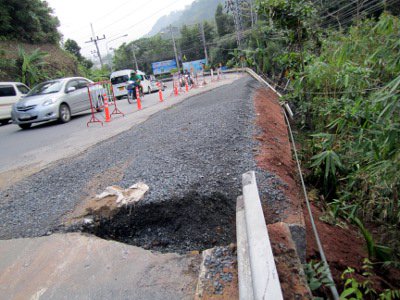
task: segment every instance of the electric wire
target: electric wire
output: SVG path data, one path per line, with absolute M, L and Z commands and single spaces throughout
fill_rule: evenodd
M 322 27 L 328 26 L 329 24 L 338 22 L 339 24 L 342 23 L 344 19 L 345 20 L 350 17 L 353 18 L 356 12 L 357 12 L 357 8 L 354 8 L 354 9 L 347 11 L 347 12 L 340 16 L 340 19 L 336 20 L 326 22 L 321 24 Z M 361 13 L 369 12 L 372 8 L 378 7 L 382 4 L 381 1 L 382 0 L 373 0 L 368 3 L 368 6 L 366 6 L 361 10 L 358 11 L 360 16 Z M 341 18 L 342 21 L 341 23 L 340 21 Z
M 332 283 L 329 287 L 331 291 L 332 296 L 335 300 L 339 300 L 339 295 L 334 281 L 332 275 L 329 265 L 327 261 L 323 247 L 321 242 L 319 236 L 314 219 L 309 199 L 307 193 L 299 159 L 298 157 L 296 145 L 293 134 L 287 114 L 284 109 L 284 114 L 289 131 L 293 149 L 294 154 L 298 170 L 299 176 L 301 181 L 303 193 L 306 201 L 306 204 L 309 215 L 310 220 L 319 252 L 322 260 L 327 271 L 327 277 Z
M 374 0 L 370 1 L 359 10 L 356 8 L 354 8 L 346 12 L 342 15 L 340 15 L 340 18 L 331 20 L 326 22 L 322 22 L 321 27 L 328 27 L 333 24 L 337 24 L 336 25 L 332 27 L 338 27 L 351 22 L 348 20 L 353 20 L 355 16 L 355 15 L 360 17 L 361 17 L 367 13 L 367 14 L 371 14 L 380 10 L 385 7 L 381 0 Z M 395 3 L 398 0 L 388 0 L 387 2 L 386 0 L 386 5 L 390 5 Z M 358 10 L 358 15 L 356 13 Z
M 175 4 L 181 0 L 176 0 L 171 3 L 158 10 L 152 14 L 144 18 L 132 25 L 120 31 L 125 32 L 152 17 L 164 10 Z M 117 36 L 118 36 L 119 32 L 118 34 L 112 35 L 110 38 Z

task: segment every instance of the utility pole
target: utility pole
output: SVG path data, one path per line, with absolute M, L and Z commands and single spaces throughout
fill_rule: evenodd
M 208 57 L 206 45 L 206 41 L 205 36 L 203 23 L 199 23 L 199 31 L 201 32 L 201 36 L 203 45 L 204 51 L 205 56 L 206 64 L 208 64 Z
M 177 51 L 174 35 L 172 29 L 172 25 L 170 25 L 170 30 L 172 38 L 174 50 L 176 63 L 177 64 L 178 72 L 180 72 L 180 67 Z
M 136 70 L 139 70 L 137 61 L 135 53 L 135 51 L 133 43 L 132 44 L 132 48 L 131 46 L 132 50 L 133 56 L 135 64 Z
M 98 41 L 105 39 L 105 37 L 104 33 L 102 38 L 100 38 L 97 36 L 95 36 L 95 35 L 92 23 L 91 25 L 92 35 L 91 40 L 86 42 L 87 43 L 94 43 L 96 47 L 97 51 L 97 54 L 99 58 L 101 66 L 102 69 L 103 67 L 103 63 L 102 59 L 98 45 Z

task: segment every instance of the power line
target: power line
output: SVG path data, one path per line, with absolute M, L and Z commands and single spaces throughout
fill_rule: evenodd
M 335 29 L 337 28 L 348 24 L 354 21 L 354 13 L 356 10 L 356 8 L 345 13 L 340 20 L 328 22 L 321 24 L 321 27 L 330 27 L 330 25 L 335 24 L 335 25 L 331 27 Z M 359 12 L 360 16 L 362 14 L 368 13 L 366 14 L 371 14 L 378 11 L 383 8 L 383 3 L 379 0 L 375 0 L 375 4 L 374 3 L 374 1 L 369 2 L 369 5 L 373 4 L 372 6 L 367 7 L 363 10 Z M 389 0 L 385 3 L 391 5 L 392 4 L 396 3 L 397 0 Z
M 159 10 L 152 14 L 147 17 L 144 18 L 130 26 L 120 31 L 126 31 L 138 25 L 144 21 L 152 17 L 162 11 L 171 6 L 180 1 L 181 0 L 176 0 L 174 1 L 166 6 L 165 6 Z M 119 33 L 115 35 L 110 36 L 112 37 L 117 36 Z
M 123 16 L 118 18 L 118 20 L 107 25 L 106 25 L 99 30 L 103 30 L 115 25 L 116 24 L 125 19 L 129 17 L 132 17 L 132 13 L 135 12 L 142 10 L 144 8 L 152 2 L 155 0 L 148 0 L 145 6 L 141 6 L 132 11 L 127 14 Z
M 335 24 L 334 28 L 335 27 L 339 27 L 350 22 L 347 21 L 352 21 L 354 18 L 355 13 L 358 20 L 363 15 L 367 14 L 371 14 L 382 9 L 384 9 L 385 5 L 382 1 L 383 0 L 373 0 L 363 5 L 361 9 L 359 9 L 356 7 L 349 10 L 342 14 L 343 15 L 337 16 L 337 20 L 330 20 L 322 23 L 321 26 L 324 27 L 328 27 L 333 24 Z M 386 1 L 386 5 L 395 3 L 399 0 L 389 0 L 387 1 Z

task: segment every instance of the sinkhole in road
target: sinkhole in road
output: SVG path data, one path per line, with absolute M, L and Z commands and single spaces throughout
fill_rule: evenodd
M 182 198 L 174 198 L 158 202 L 142 203 L 135 206 L 122 207 L 113 217 L 96 220 L 94 224 L 84 227 L 83 231 L 108 240 L 114 240 L 148 249 L 164 252 L 173 252 L 184 253 L 195 250 L 201 251 L 216 246 L 227 245 L 235 241 L 235 201 L 219 193 L 215 193 L 210 196 L 201 195 L 197 192 L 191 192 Z

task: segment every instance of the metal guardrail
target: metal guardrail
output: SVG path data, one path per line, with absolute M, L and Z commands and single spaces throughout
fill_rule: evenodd
M 250 171 L 242 175 L 243 196 L 238 197 L 236 212 L 237 242 L 238 256 L 239 292 L 239 296 L 240 300 L 245 300 L 256 299 L 254 300 L 269 299 L 278 300 L 283 299 L 282 292 L 269 238 L 256 182 L 255 171 Z

